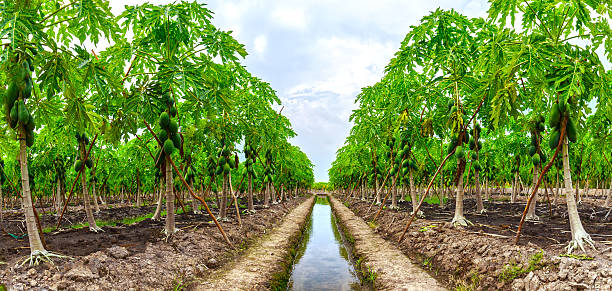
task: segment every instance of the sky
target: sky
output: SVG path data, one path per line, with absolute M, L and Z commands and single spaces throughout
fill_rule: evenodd
M 439 7 L 443 9 L 453 9 L 469 17 L 486 17 L 489 4 L 484 0 L 450 0 L 446 1 L 430 0 L 354 0 L 350 1 L 326 0 L 211 0 L 204 2 L 214 13 L 213 23 L 220 29 L 232 32 L 233 37 L 246 46 L 249 54 L 243 62 L 251 73 L 269 83 L 276 91 L 284 107 L 282 113 L 289 118 L 297 136 L 289 141 L 300 147 L 315 165 L 314 172 L 316 181 L 328 181 L 328 171 L 337 151 L 343 144 L 352 126 L 349 120 L 352 110 L 358 108 L 354 101 L 361 88 L 372 85 L 382 78 L 384 68 L 399 48 L 402 40 L 409 31 L 411 25 L 417 25 L 421 18 Z M 142 2 L 134 0 L 110 0 L 114 13 L 119 13 L 124 5 L 133 5 Z M 170 1 L 156 0 L 152 3 L 165 3 Z

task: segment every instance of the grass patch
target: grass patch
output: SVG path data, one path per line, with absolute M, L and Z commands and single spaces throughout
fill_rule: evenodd
M 528 266 L 520 265 L 512 261 L 508 264 L 507 264 L 502 272 L 499 276 L 500 281 L 505 282 L 503 283 L 508 283 L 512 281 L 516 278 L 520 277 L 533 271 L 541 269 L 545 266 L 541 261 L 543 257 L 543 250 L 534 254 L 530 259 Z
M 566 254 L 561 254 L 560 257 L 566 257 L 575 259 L 580 260 L 592 260 L 595 258 L 584 255 Z
M 430 205 L 439 205 L 440 203 L 439 197 L 437 196 L 430 196 L 432 197 L 428 197 L 423 201 L 426 203 Z M 408 195 L 404 197 L 406 201 L 410 202 L 412 201 L 410 195 Z M 443 200 L 444 203 L 446 204 L 448 200 L 448 199 L 446 196 Z
M 420 227 L 422 228 L 418 231 L 422 232 L 425 232 L 433 228 L 438 227 L 435 225 L 429 225 L 428 226 Z

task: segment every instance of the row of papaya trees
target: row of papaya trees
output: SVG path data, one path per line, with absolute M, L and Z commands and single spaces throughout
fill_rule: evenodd
M 212 12 L 202 3 L 181 1 L 165 5 L 144 4 L 126 7 L 120 15 L 112 15 L 108 1 L 89 0 L 69 1 L 16 0 L 0 3 L 0 94 L 3 106 L 0 129 L 1 169 L 0 201 L 19 196 L 24 209 L 31 254 L 27 261 L 37 263 L 57 255 L 45 249 L 33 201 L 54 201 L 59 218 L 58 226 L 70 200 L 76 191 L 80 193 L 91 232 L 101 230 L 96 224 L 94 211 L 99 208 L 98 203 L 134 192 L 136 205 L 142 205 L 145 196 L 158 203 L 157 219 L 164 199 L 167 212 L 164 232 L 170 236 L 176 231 L 174 220 L 176 194 L 183 190 L 194 202 L 194 211 L 206 210 L 230 245 L 221 226 L 209 208 L 204 195 L 217 194 L 220 219 L 226 218 L 229 199 L 239 191 L 245 194 L 248 210 L 253 211 L 253 191 L 265 191 L 265 205 L 279 201 L 281 193 L 307 188 L 313 183 L 312 163 L 302 151 L 287 140 L 295 135 L 288 119 L 277 112 L 281 102 L 269 84 L 250 74 L 240 62 L 247 54 L 245 47 L 229 34 L 211 24 Z M 149 196 L 142 193 L 160 193 Z
M 612 11 L 609 3 L 572 0 L 554 1 L 521 1 L 491 0 L 487 18 L 470 18 L 453 11 L 437 10 L 422 18 L 419 24 L 412 27 L 386 68 L 383 78 L 374 85 L 363 88 L 356 100 L 359 105 L 350 118 L 354 125 L 329 172 L 330 183 L 354 196 L 372 193 L 375 204 L 387 199 L 385 188 L 391 192 L 391 207 L 397 207 L 397 188 L 405 188 L 412 199 L 413 213 L 405 228 L 405 232 L 434 184 L 439 192 L 450 185 L 455 188 L 455 213 L 451 224 L 464 226 L 472 223 L 464 217 L 463 199 L 466 186 L 473 185 L 477 206 L 476 212 L 485 212 L 481 196 L 484 191 L 488 196 L 493 187 L 502 195 L 507 184 L 512 186 L 512 203 L 522 184 L 529 187 L 529 201 L 524 214 L 529 219 L 537 219 L 535 205 L 540 188 L 548 189 L 554 187 L 565 197 L 572 236 L 567 252 L 593 244 L 578 215 L 576 195 L 580 183 L 586 188 L 609 188 L 606 202 L 609 207 L 612 188 L 612 72 L 603 65 L 612 59 L 612 38 L 609 21 Z M 415 196 L 416 185 L 421 185 L 420 200 Z

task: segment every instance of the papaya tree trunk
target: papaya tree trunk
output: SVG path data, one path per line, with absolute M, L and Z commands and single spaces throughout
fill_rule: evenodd
M 579 216 L 575 197 L 572 193 L 572 183 L 570 166 L 569 162 L 568 145 L 568 138 L 565 136 L 562 148 L 563 173 L 564 179 L 566 199 L 568 214 L 572 236 L 572 240 L 568 246 L 568 253 L 571 253 L 576 247 L 580 247 L 584 252 L 584 244 L 585 242 L 593 247 L 593 242 L 588 233 L 584 229 Z
M 418 206 L 418 200 L 416 194 L 414 182 L 414 177 L 413 170 L 411 167 L 409 170 L 409 188 L 411 200 L 412 207 L 413 209 L 413 213 L 417 210 Z
M 611 178 L 606 200 L 604 205 L 607 206 L 605 207 L 611 206 L 612 198 L 612 180 Z
M 83 200 L 84 207 L 86 214 L 89 226 L 89 230 L 95 232 L 96 232 L 102 229 L 97 226 L 91 207 L 89 199 L 89 195 L 86 176 L 85 155 L 86 155 L 84 142 L 81 141 L 79 144 L 81 154 L 81 158 L 82 164 L 84 168 L 81 176 L 80 176 L 82 188 Z
M 140 177 L 140 173 L 137 169 L 136 174 L 136 186 L 137 188 L 136 207 L 138 207 L 142 206 L 141 195 L 141 187 L 140 182 L 141 184 Z
M 227 201 L 228 181 L 228 174 L 223 173 L 223 178 L 222 193 L 220 199 L 221 199 L 220 204 L 220 210 L 219 214 L 221 219 L 225 219 L 227 215 Z
M 479 176 L 479 171 L 476 170 L 475 173 L 475 195 L 477 207 L 476 211 L 477 213 L 481 213 L 485 212 L 485 211 L 481 194 L 481 190 Z
M 465 169 L 461 167 L 461 162 L 458 158 L 457 167 L 460 171 L 456 189 L 455 213 L 453 218 L 451 224 L 455 226 L 461 225 L 462 226 L 466 226 L 471 223 L 464 217 L 463 204 L 464 191 L 463 182 L 464 177 Z
M 192 199 L 192 203 L 193 211 L 194 214 L 201 214 L 200 205 L 201 204 L 200 201 L 196 199 Z M 193 181 L 191 178 L 189 181 L 190 188 L 195 189 L 193 185 Z M 202 195 L 204 194 L 199 194 Z
M 529 206 L 527 214 L 525 218 L 527 220 L 535 221 L 540 219 L 539 218 L 535 212 L 537 200 L 538 198 L 538 191 L 535 191 L 533 199 Z M 533 177 L 532 188 L 533 186 L 534 188 L 538 181 L 539 175 L 539 167 L 534 165 L 533 170 Z
M 21 126 L 20 131 L 19 146 L 20 144 L 19 160 L 21 172 L 22 198 L 22 204 L 24 208 L 27 232 L 29 241 L 30 249 L 32 255 L 37 255 L 41 253 L 47 253 L 42 242 L 38 229 L 32 201 L 31 192 L 29 182 L 29 176 L 27 160 L 27 148 L 25 138 L 25 131 Z
M 92 182 L 92 195 L 94 203 L 94 208 L 96 213 L 99 213 L 100 211 L 97 195 L 96 188 L 96 183 L 95 178 Z
M 165 220 L 165 231 L 166 235 L 172 235 L 175 231 L 175 210 L 174 199 L 175 199 L 173 190 L 173 175 L 171 166 L 168 155 L 165 158 L 165 175 L 166 207 L 167 212 Z
M 247 204 L 247 208 L 249 212 L 250 212 L 254 211 L 253 196 L 252 180 L 252 176 L 249 172 L 248 175 L 248 185 Z
M 62 209 L 64 203 L 63 199 L 64 197 L 61 191 L 61 183 L 59 178 L 58 177 L 57 186 L 57 190 L 55 204 L 56 216 L 59 216 Z
M 270 207 L 270 183 L 268 182 L 266 182 L 264 192 L 264 207 L 266 207 L 266 208 Z
M 159 220 L 161 215 L 161 211 L 163 198 L 162 192 L 163 186 L 163 180 L 164 179 L 160 178 L 160 182 L 159 189 L 156 191 L 158 199 L 157 200 L 157 204 L 155 212 L 151 219 L 154 220 Z

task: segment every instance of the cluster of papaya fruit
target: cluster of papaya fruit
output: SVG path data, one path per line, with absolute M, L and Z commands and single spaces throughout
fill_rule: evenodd
M 532 128 L 530 129 L 531 135 L 531 145 L 529 149 L 529 154 L 531 157 L 532 162 L 534 166 L 539 166 L 542 161 L 546 161 L 547 158 L 542 150 L 540 146 L 541 135 L 545 130 L 544 117 L 540 115 L 535 117 L 531 124 L 532 124 Z
M 168 112 L 162 112 L 159 119 L 159 124 L 162 129 L 159 133 L 158 136 L 160 140 L 163 144 L 163 152 L 168 155 L 174 153 L 175 149 L 180 148 L 182 143 L 180 135 L 178 133 L 178 124 L 176 120 L 172 119 Z
M 256 179 L 256 173 L 254 169 L 254 165 L 256 161 L 256 152 L 252 145 L 253 144 L 248 143 L 245 147 L 245 151 L 244 149 L 246 160 L 246 169 L 248 174 L 252 177 Z
M 565 128 L 567 136 L 570 142 L 577 142 L 577 130 L 576 125 L 570 115 L 569 108 L 569 104 L 565 101 L 559 99 L 559 102 L 553 104 L 550 115 L 549 121 L 549 125 L 553 130 L 549 142 L 549 146 L 551 150 L 556 149 L 559 143 L 561 127 L 563 123 L 563 120 L 567 118 L 566 126 Z
M 217 175 L 225 174 L 229 174 L 231 169 L 238 167 L 236 161 L 238 159 L 236 155 L 233 162 L 231 155 L 231 151 L 229 147 L 226 143 L 226 139 L 222 139 L 221 144 L 221 149 L 217 153 L 218 158 L 219 158 L 217 166 L 215 173 Z
M 459 138 L 459 134 L 452 134 L 450 142 L 447 148 L 447 154 L 451 154 L 453 150 L 457 149 L 455 153 L 459 159 L 465 159 L 465 152 L 462 145 L 468 141 L 470 136 L 469 135 L 469 130 L 465 130 L 464 135 L 460 142 Z
M 266 160 L 269 161 L 269 167 L 267 167 L 264 171 L 264 183 L 270 182 L 271 184 L 273 181 L 273 177 L 275 170 L 275 164 L 274 164 L 272 151 L 268 149 L 266 153 Z
M 469 140 L 468 145 L 471 152 L 472 165 L 475 171 L 480 171 L 483 169 L 482 168 L 478 159 L 478 151 L 483 148 L 482 147 L 482 142 L 478 139 L 480 138 L 481 128 L 479 124 L 476 124 L 474 128 L 473 135 Z
M 189 182 L 193 182 L 195 179 L 195 172 L 191 165 L 190 167 L 188 167 L 185 173 L 185 180 Z
M 19 124 L 24 127 L 26 134 L 25 138 L 27 147 L 31 147 L 34 142 L 33 132 L 35 125 L 33 117 L 28 110 L 24 101 L 31 97 L 33 88 L 33 83 L 31 74 L 34 70 L 31 58 L 27 57 L 20 63 L 18 57 L 13 57 L 11 60 L 11 69 L 9 73 L 10 80 L 9 85 L 6 91 L 6 97 L 4 98 L 5 114 L 7 117 L 7 121 L 11 128 L 15 129 Z
M 397 154 L 395 155 L 394 164 L 393 168 L 391 170 L 390 175 L 394 176 L 399 173 L 401 176 L 405 176 L 409 174 L 410 169 L 416 169 L 416 163 L 412 160 L 409 159 L 410 151 L 410 147 L 408 136 L 406 131 L 401 133 L 402 138 L 398 148 Z M 392 147 L 395 142 L 395 138 L 392 138 L 390 144 Z
M 89 145 L 89 140 L 86 134 L 86 133 L 79 134 L 78 131 L 75 135 L 75 139 L 76 138 L 79 145 L 82 141 L 84 145 Z M 75 162 L 74 166 L 74 170 L 78 173 L 83 165 L 83 163 L 81 159 L 77 159 Z M 88 158 L 85 162 L 85 166 L 90 169 L 92 168 L 93 164 L 93 162 Z

